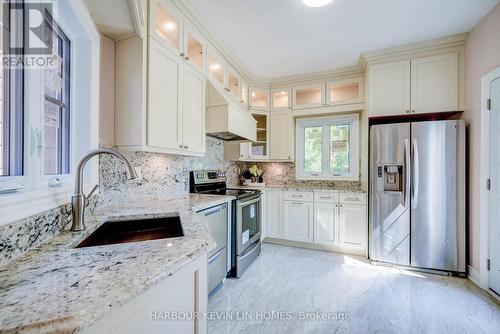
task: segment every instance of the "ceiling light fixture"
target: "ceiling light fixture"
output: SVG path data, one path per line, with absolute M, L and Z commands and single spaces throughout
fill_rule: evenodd
M 310 7 L 321 7 L 326 5 L 332 2 L 334 0 L 302 0 L 302 2 L 306 5 Z

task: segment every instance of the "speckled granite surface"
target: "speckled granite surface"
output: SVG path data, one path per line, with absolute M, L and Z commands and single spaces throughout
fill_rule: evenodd
M 230 185 L 229 187 L 233 188 L 244 189 L 256 189 L 260 190 L 265 189 L 280 189 L 294 191 L 307 191 L 312 192 L 314 191 L 344 193 L 365 193 L 367 192 L 358 188 L 345 189 L 333 187 L 333 188 L 325 186 L 325 187 L 310 185 L 311 186 L 303 185 L 294 185 L 296 184 L 288 185 L 275 185 L 277 184 L 269 185 L 266 184 L 264 187 L 252 187 L 237 185 Z
M 186 195 L 179 198 L 142 198 L 133 205 L 113 206 L 103 207 L 95 211 L 93 215 L 87 217 L 87 230 L 84 234 L 63 231 L 47 242 L 27 252 L 19 258 L 0 268 L 0 333 L 74 333 L 84 328 L 111 310 L 123 304 L 163 279 L 173 274 L 184 265 L 215 245 L 204 224 L 194 212 L 230 200 L 230 197 L 203 195 Z M 177 214 L 181 217 L 185 237 L 164 239 L 143 242 L 74 249 L 76 245 L 105 221 L 111 219 L 167 216 Z

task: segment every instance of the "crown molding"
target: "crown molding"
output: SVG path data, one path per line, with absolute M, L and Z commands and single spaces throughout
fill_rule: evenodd
M 275 78 L 271 79 L 270 82 L 272 87 L 286 86 L 292 84 L 304 84 L 309 82 L 318 81 L 322 81 L 334 78 L 338 79 L 350 77 L 358 77 L 363 75 L 363 70 L 359 67 L 359 63 L 355 65 L 347 66 L 334 69 L 303 74 L 283 77 Z
M 376 62 L 391 57 L 407 57 L 417 53 L 429 52 L 447 48 L 458 47 L 463 47 L 467 41 L 468 33 L 462 33 L 454 35 L 419 42 L 372 51 L 362 53 L 360 57 L 359 65 L 363 71 L 368 63 Z

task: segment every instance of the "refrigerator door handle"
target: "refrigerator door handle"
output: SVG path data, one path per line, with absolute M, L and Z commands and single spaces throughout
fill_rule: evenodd
M 410 157 L 410 148 L 409 139 L 405 139 L 404 142 L 404 151 L 405 161 L 404 174 L 405 178 L 404 193 L 404 205 L 407 209 L 409 207 L 410 183 L 410 166 L 411 162 Z
M 412 140 L 413 148 L 413 155 L 414 159 L 413 170 L 413 194 L 412 205 L 413 209 L 416 209 L 418 205 L 419 187 L 419 156 L 418 145 L 417 141 L 414 137 Z

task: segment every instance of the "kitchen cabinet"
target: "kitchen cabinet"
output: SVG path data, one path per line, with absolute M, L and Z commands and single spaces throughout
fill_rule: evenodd
M 208 79 L 216 86 L 222 91 L 227 91 L 226 82 L 226 68 L 227 66 L 225 61 L 223 58 L 213 47 L 209 46 L 207 51 Z
M 187 315 L 198 314 L 202 315 L 208 310 L 207 271 L 207 255 L 206 253 L 187 264 L 171 276 L 158 283 L 140 295 L 121 306 L 111 309 L 111 312 L 84 330 L 83 334 L 131 334 L 140 333 L 163 334 L 178 334 L 207 333 L 207 320 L 201 316 L 197 318 L 188 316 L 186 320 L 171 320 L 165 319 L 164 314 L 171 312 L 183 312 Z M 157 322 L 153 317 L 157 314 Z
M 270 125 L 269 118 L 269 114 L 265 113 L 253 112 L 253 116 L 257 122 L 257 140 L 253 142 L 244 144 L 249 149 L 248 158 L 251 160 L 265 160 L 269 158 L 269 129 Z
M 269 90 L 265 88 L 255 87 L 250 87 L 250 103 L 249 107 L 251 110 L 264 111 L 269 111 L 269 98 L 270 92 Z
M 183 59 L 152 37 L 141 39 L 134 37 L 116 43 L 115 129 L 115 145 L 122 150 L 146 151 L 162 153 L 196 156 L 202 156 L 205 152 L 205 89 L 206 81 L 203 75 L 196 70 Z
M 204 75 L 206 71 L 206 53 L 207 43 L 198 31 L 193 27 L 189 24 L 185 22 L 184 25 L 184 52 L 183 52 L 185 61 L 189 64 L 195 69 Z
M 172 4 L 165 0 L 151 0 L 150 4 L 149 23 L 150 21 L 149 30 L 149 35 L 175 54 L 184 57 L 183 48 L 184 48 L 183 41 L 183 23 L 182 16 L 180 13 Z
M 291 98 L 290 89 L 288 88 L 281 88 L 279 89 L 275 89 L 271 90 L 271 109 L 272 111 L 281 110 L 287 110 L 291 109 L 291 105 L 290 96 Z
M 266 237 L 280 239 L 284 239 L 283 222 L 283 209 L 283 191 L 280 189 L 266 189 L 267 201 L 267 212 Z
M 182 82 L 182 77 L 183 65 L 181 59 L 172 53 L 155 40 L 151 40 L 149 56 L 149 88 L 148 93 L 149 111 L 147 119 L 148 124 L 147 133 L 147 143 L 149 146 L 169 149 L 183 149 L 181 134 L 182 130 L 181 107 L 181 93 L 180 86 Z
M 293 241 L 306 242 L 313 242 L 313 202 L 301 201 L 283 201 L 283 214 L 284 236 L 285 239 Z
M 183 149 L 188 151 L 202 154 L 206 151 L 205 122 L 205 88 L 206 82 L 204 76 L 189 67 L 184 67 L 182 82 L 183 82 L 182 119 L 182 141 Z
M 367 220 L 366 205 L 350 204 L 343 204 L 339 204 L 340 243 L 341 246 L 365 250 L 367 246 Z
M 314 204 L 314 244 L 331 245 L 336 245 L 338 242 L 338 203 L 319 202 L 315 201 Z
M 240 90 L 240 84 L 241 80 L 239 75 L 236 70 L 229 65 L 228 64 L 227 71 L 227 78 L 226 80 L 227 84 L 226 91 L 228 92 L 229 96 L 233 98 L 235 102 L 239 102 L 241 101 Z
M 411 109 L 412 113 L 458 111 L 458 53 L 449 54 L 433 56 L 415 59 L 411 60 Z
M 410 70 L 411 66 L 409 60 L 405 60 L 386 64 L 381 64 L 370 66 L 368 77 L 368 107 L 370 116 L 380 116 L 395 115 L 409 113 L 411 108 L 410 103 L 410 88 L 411 84 L 410 77 Z
M 290 161 L 294 161 L 294 120 L 289 110 L 284 111 L 277 111 L 271 112 L 269 118 L 270 118 L 269 143 L 270 149 L 269 156 L 270 160 Z
M 323 82 L 321 83 L 304 85 L 302 86 L 298 86 L 293 88 L 293 108 L 296 109 L 311 108 L 315 107 L 324 106 L 326 102 L 325 97 L 325 83 Z
M 355 78 L 351 79 L 347 79 L 330 81 L 326 83 L 326 104 L 330 106 L 343 105 L 348 104 L 363 103 L 364 97 L 364 87 L 363 78 Z
M 249 105 L 249 98 L 248 100 L 249 94 L 249 87 L 247 81 L 246 81 L 242 79 L 241 82 L 240 88 L 241 88 L 240 94 L 242 107 L 243 111 L 248 111 Z
M 368 107 L 370 116 L 378 116 L 399 115 L 415 113 L 428 113 L 452 111 L 458 111 L 458 77 L 459 69 L 457 53 L 417 58 L 401 61 L 373 65 L 369 66 L 368 83 Z

